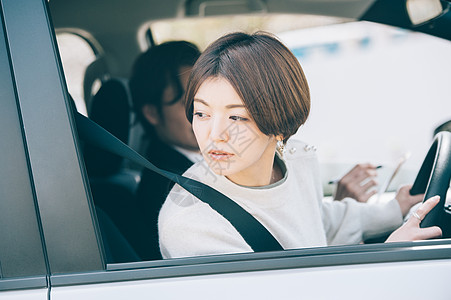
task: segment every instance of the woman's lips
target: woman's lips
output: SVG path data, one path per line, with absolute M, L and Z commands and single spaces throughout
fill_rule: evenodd
M 211 150 L 207 152 L 209 153 L 208 154 L 211 159 L 214 160 L 220 161 L 221 160 L 227 160 L 231 158 L 234 154 L 225 151 L 219 150 Z

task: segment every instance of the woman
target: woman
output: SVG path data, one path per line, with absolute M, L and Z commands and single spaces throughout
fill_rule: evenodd
M 264 225 L 285 249 L 355 243 L 393 230 L 401 225 L 403 218 L 414 204 L 421 201 L 421 196 L 409 196 L 409 187 L 403 187 L 392 201 L 381 204 L 359 203 L 353 199 L 329 202 L 323 201 L 315 151 L 304 143 L 289 139 L 306 120 L 310 109 L 310 95 L 306 78 L 297 60 L 288 49 L 275 38 L 267 34 L 255 34 L 233 33 L 219 39 L 209 46 L 197 61 L 191 73 L 186 95 L 186 114 L 191 123 L 204 159 L 190 168 L 184 175 L 201 181 L 225 194 L 245 209 Z M 160 211 L 159 220 L 160 249 L 164 258 L 184 257 L 188 256 L 248 252 L 253 251 L 232 225 L 207 204 L 175 185 Z M 419 229 L 420 220 L 438 201 L 434 198 L 423 205 L 414 218 L 392 235 L 388 240 L 407 240 L 440 236 L 440 228 Z

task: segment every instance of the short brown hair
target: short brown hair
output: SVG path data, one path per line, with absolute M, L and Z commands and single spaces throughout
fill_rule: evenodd
M 307 81 L 299 62 L 286 46 L 273 36 L 267 33 L 259 33 L 249 34 L 237 32 L 229 34 L 218 39 L 209 46 L 196 62 L 191 73 L 186 95 L 186 116 L 192 123 L 193 115 L 193 103 L 194 97 L 202 83 L 210 77 L 221 77 L 227 80 L 234 88 L 261 132 L 267 135 L 282 135 L 285 143 L 289 137 L 293 135 L 306 120 L 310 110 L 310 94 Z

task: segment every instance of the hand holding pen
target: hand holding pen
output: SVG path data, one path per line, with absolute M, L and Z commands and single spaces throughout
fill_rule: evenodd
M 399 171 L 401 167 L 410 156 L 410 151 L 401 156 L 395 168 L 391 174 L 379 189 L 378 192 L 373 187 L 377 185 L 375 178 L 377 174 L 376 170 L 382 167 L 381 165 L 375 166 L 371 164 L 358 164 L 340 179 L 329 181 L 329 184 L 337 184 L 334 200 L 341 200 L 347 197 L 353 198 L 360 202 L 367 202 L 369 198 L 370 198 L 377 193 L 380 196 L 387 191 L 393 179 Z
M 347 197 L 353 198 L 360 202 L 367 202 L 369 198 L 378 192 L 372 188 L 377 185 L 377 181 L 375 179 L 377 175 L 377 170 L 383 166 L 376 166 L 368 163 L 366 164 L 358 164 L 340 179 L 328 182 L 331 184 L 337 183 L 336 191 L 334 197 L 335 200 L 341 200 Z

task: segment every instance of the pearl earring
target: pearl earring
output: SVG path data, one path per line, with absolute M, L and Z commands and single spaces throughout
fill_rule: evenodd
M 285 145 L 283 141 L 279 140 L 280 141 L 277 141 L 276 151 L 278 152 L 281 157 L 283 157 L 284 154 L 286 149 L 285 150 Z

